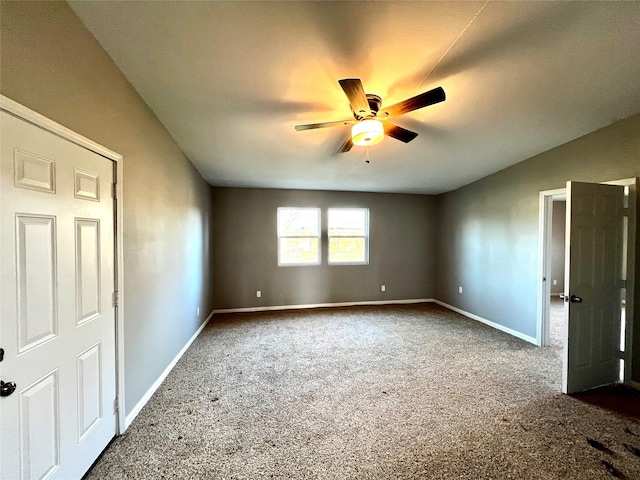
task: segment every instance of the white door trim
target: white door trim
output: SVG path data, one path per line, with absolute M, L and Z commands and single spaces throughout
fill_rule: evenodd
M 550 344 L 549 327 L 549 304 L 544 300 L 550 297 L 551 287 L 549 280 L 551 264 L 551 256 L 546 254 L 548 248 L 551 243 L 552 225 L 552 211 L 554 198 L 566 197 L 566 188 L 559 189 L 541 191 L 539 195 L 539 234 L 538 251 L 539 267 L 537 305 L 538 318 L 536 334 L 536 344 L 539 346 L 547 346 Z
M 559 199 L 566 195 L 566 188 L 542 191 L 539 195 L 539 222 L 538 263 L 537 322 L 536 345 L 541 346 L 549 345 L 549 315 L 547 299 L 550 295 L 550 282 L 544 280 L 549 278 L 551 259 L 547 249 L 551 242 L 551 211 L 554 198 Z M 626 306 L 625 361 L 624 383 L 638 387 L 636 382 L 632 382 L 631 377 L 632 370 L 630 364 L 632 356 L 635 278 L 635 256 L 636 220 L 637 188 L 636 177 L 599 183 L 625 186 L 629 187 L 627 262 Z
M 123 163 L 124 157 L 85 137 L 0 94 L 0 110 L 20 118 L 38 127 L 48 131 L 75 144 L 113 161 L 116 181 L 116 207 L 114 212 L 115 218 L 115 252 L 116 288 L 119 293 L 118 304 L 116 310 L 116 364 L 117 426 L 116 430 L 118 435 L 123 434 L 126 428 L 124 402 L 124 301 L 123 294 L 124 280 L 123 257 L 123 211 L 122 207 Z

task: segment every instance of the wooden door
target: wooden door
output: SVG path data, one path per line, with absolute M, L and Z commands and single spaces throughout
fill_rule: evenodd
M 619 381 L 620 357 L 621 295 L 622 291 L 624 192 L 624 186 L 568 182 L 567 191 L 567 240 L 566 244 L 565 305 L 566 322 L 563 379 L 563 393 L 572 393 L 614 383 Z
M 5 350 L 0 372 L 5 395 L 14 382 L 16 391 L 0 398 L 1 452 L 2 478 L 81 478 L 116 433 L 115 310 L 112 297 L 114 290 L 114 205 L 112 196 L 113 170 L 112 161 L 3 111 L 0 120 L 1 297 L 0 346 Z

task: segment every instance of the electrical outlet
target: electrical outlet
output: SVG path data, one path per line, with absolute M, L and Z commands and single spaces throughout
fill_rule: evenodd
M 384 292 L 386 291 L 386 286 L 384 285 L 381 286 L 381 291 Z
M 557 279 L 556 281 L 554 278 L 553 283 L 554 286 L 557 285 Z
M 260 290 L 259 289 L 256 293 L 256 297 L 259 298 L 260 298 L 262 294 Z
M 463 292 L 463 287 L 461 286 L 458 287 L 458 292 L 461 293 Z

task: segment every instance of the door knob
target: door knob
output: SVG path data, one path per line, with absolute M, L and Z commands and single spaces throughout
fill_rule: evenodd
M 583 301 L 583 299 L 582 298 L 575 295 L 571 295 L 570 300 L 573 303 L 582 303 Z
M 16 383 L 14 382 L 6 382 L 0 381 L 0 397 L 5 397 L 10 395 L 15 391 L 16 387 Z

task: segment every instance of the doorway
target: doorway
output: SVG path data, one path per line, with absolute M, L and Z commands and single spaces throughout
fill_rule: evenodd
M 566 229 L 566 195 L 552 195 L 551 222 L 550 265 L 548 281 L 550 282 L 550 294 L 547 300 L 549 303 L 549 342 L 551 346 L 560 349 L 563 347 L 564 330 L 564 307 L 565 255 Z
M 568 354 L 570 340 L 575 349 L 576 341 L 576 326 L 578 322 L 574 319 L 570 330 L 569 314 L 570 306 L 577 311 L 571 302 L 583 300 L 567 290 L 569 286 L 564 284 L 569 281 L 572 268 L 569 264 L 570 255 L 579 248 L 570 249 L 570 228 L 565 227 L 571 215 L 570 201 L 567 204 L 567 195 L 571 195 L 571 184 L 576 182 L 568 182 L 566 188 L 540 192 L 539 218 L 540 222 L 538 304 L 537 344 L 541 346 L 550 346 L 561 347 L 563 351 L 563 391 L 567 391 L 567 380 L 570 360 Z M 631 373 L 630 362 L 625 361 L 631 357 L 632 326 L 633 292 L 634 285 L 636 178 L 616 181 L 606 182 L 602 185 L 617 185 L 624 194 L 621 207 L 622 216 L 621 235 L 621 254 L 618 259 L 619 269 L 617 282 L 619 287 L 619 308 L 614 317 L 619 317 L 619 324 L 615 326 L 616 344 L 611 355 L 616 356 L 616 380 L 622 383 L 629 383 Z M 596 338 L 591 332 L 583 332 L 581 341 L 584 345 L 585 338 Z M 594 344 L 599 349 L 611 349 L 603 344 Z M 569 331 L 575 332 L 569 339 Z M 565 235 L 561 234 L 564 227 Z

